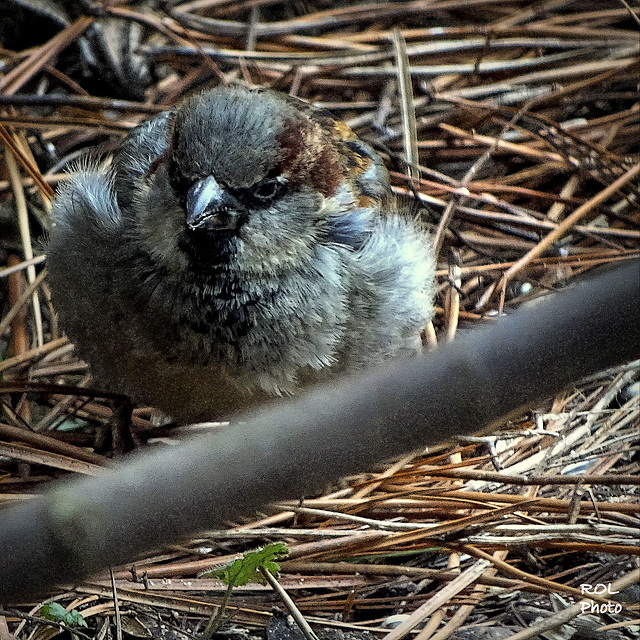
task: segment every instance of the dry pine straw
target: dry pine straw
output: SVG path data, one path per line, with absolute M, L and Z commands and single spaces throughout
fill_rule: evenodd
M 0 133 L 7 158 L 17 157 L 17 174 L 7 161 L 0 196 L 27 220 L 27 203 L 46 219 L 47 201 L 63 175 L 59 167 L 43 175 L 36 161 L 43 141 L 61 158 L 94 146 L 108 150 L 136 123 L 200 87 L 235 82 L 272 86 L 333 110 L 379 150 L 387 162 L 396 191 L 419 199 L 439 246 L 437 311 L 426 340 L 451 341 L 459 329 L 492 321 L 496 314 L 563 286 L 589 270 L 638 256 L 637 151 L 640 135 L 637 41 L 638 19 L 623 2 L 552 3 L 490 2 L 322 3 L 234 3 L 213 1 L 182 4 L 167 15 L 117 2 L 103 12 L 145 26 L 142 52 L 158 73 L 141 100 L 107 98 L 89 93 L 61 55 L 101 17 L 77 17 L 50 39 L 26 51 L 0 51 L 6 74 L 0 79 Z M 389 612 L 415 613 L 407 629 L 422 617 L 444 638 L 474 620 L 505 626 L 504 601 L 534 604 L 551 617 L 550 594 L 563 604 L 581 601 L 580 585 L 632 580 L 638 533 L 638 398 L 624 395 L 638 375 L 630 366 L 589 379 L 487 437 L 472 438 L 408 456 L 342 482 L 322 496 L 269 507 L 265 514 L 139 562 L 133 580 L 129 566 L 114 570 L 119 601 L 132 612 L 144 606 L 205 617 L 223 590 L 220 584 L 197 573 L 269 540 L 285 540 L 292 551 L 279 579 L 306 617 L 339 627 L 368 628 L 381 637 L 402 637 L 402 631 L 377 631 Z M 3 383 L 5 392 L 0 437 L 0 501 L 20 500 L 51 478 L 70 473 L 95 473 L 109 461 L 109 442 L 91 450 L 114 420 L 118 399 L 76 394 L 75 386 L 88 384 L 88 373 L 52 317 L 38 244 L 23 233 L 24 252 L 0 237 L 1 279 L 6 300 L 0 317 Z M 113 612 L 110 581 L 100 576 L 60 600 L 97 623 Z M 276 600 L 269 589 L 250 584 L 233 596 L 234 625 L 263 627 Z M 143 407 L 133 413 L 133 430 L 141 442 L 167 434 Z M 54 429 L 67 414 L 93 428 L 67 433 Z M 628 603 L 612 620 L 623 624 L 638 614 Z M 34 319 L 33 291 L 42 303 Z

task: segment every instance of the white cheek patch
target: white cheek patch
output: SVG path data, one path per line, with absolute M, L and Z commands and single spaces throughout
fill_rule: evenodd
M 169 184 L 165 170 L 162 168 L 151 177 L 148 183 L 141 185 L 135 194 L 132 214 L 135 221 L 133 233 L 138 236 L 144 250 L 159 263 L 170 269 L 185 269 L 188 263 L 187 257 L 179 247 L 179 239 L 185 228 L 186 213 L 184 209 L 178 202 Z

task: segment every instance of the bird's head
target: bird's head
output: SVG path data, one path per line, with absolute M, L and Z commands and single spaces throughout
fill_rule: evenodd
M 309 253 L 317 242 L 332 241 L 333 222 L 337 220 L 336 233 L 344 235 L 345 230 L 358 232 L 360 223 L 345 222 L 343 216 L 379 200 L 388 188 L 386 172 L 375 153 L 357 139 L 350 129 L 326 113 L 275 92 L 237 88 L 213 89 L 190 97 L 179 106 L 169 120 L 166 152 L 150 172 L 157 183 L 155 196 L 151 194 L 154 206 L 168 208 L 180 218 L 180 248 L 199 263 L 227 261 L 230 254 L 242 263 L 239 267 L 254 271 L 283 267 Z

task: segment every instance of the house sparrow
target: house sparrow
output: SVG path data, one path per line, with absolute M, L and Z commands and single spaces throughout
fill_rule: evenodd
M 420 347 L 419 333 L 433 315 L 434 261 L 432 242 L 416 222 L 393 211 L 387 172 L 374 150 L 328 113 L 274 92 L 236 87 L 213 89 L 188 98 L 180 106 L 143 122 L 125 138 L 108 167 L 85 166 L 62 185 L 52 208 L 53 224 L 48 247 L 48 268 L 54 303 L 64 327 L 101 385 L 156 406 L 180 421 L 208 420 L 273 395 L 291 395 L 301 386 L 395 356 L 415 353 Z

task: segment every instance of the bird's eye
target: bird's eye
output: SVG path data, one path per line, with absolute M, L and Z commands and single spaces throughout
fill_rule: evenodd
M 273 199 L 280 194 L 284 185 L 282 182 L 277 179 L 268 179 L 259 183 L 253 190 L 253 196 L 261 201 L 268 201 Z

